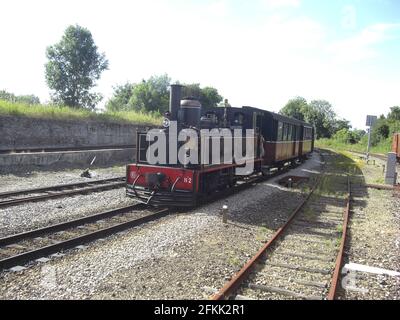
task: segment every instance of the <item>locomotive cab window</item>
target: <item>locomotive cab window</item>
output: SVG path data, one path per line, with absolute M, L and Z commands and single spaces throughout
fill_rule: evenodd
M 204 118 L 213 123 L 213 124 L 217 124 L 218 122 L 218 118 L 217 114 L 216 114 L 213 112 L 209 112 L 205 114 Z
M 243 125 L 245 116 L 244 115 L 243 113 L 238 112 L 234 114 L 234 125 Z
M 145 133 L 140 133 L 138 136 L 138 145 L 139 143 L 138 150 L 138 162 L 141 163 L 147 163 L 147 160 L 146 153 L 149 146 L 149 141 L 146 140 L 147 134 Z

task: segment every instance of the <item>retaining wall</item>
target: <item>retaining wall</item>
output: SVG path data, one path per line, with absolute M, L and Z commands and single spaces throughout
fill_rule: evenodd
M 136 144 L 136 132 L 145 127 L 131 124 L 119 123 L 73 120 L 36 119 L 34 118 L 9 116 L 0 116 L 0 151 L 9 150 L 32 149 L 70 148 L 79 147 L 110 146 L 131 146 Z
M 87 168 L 95 156 L 94 166 L 110 166 L 129 163 L 135 160 L 136 131 L 145 129 L 145 126 L 133 124 L 76 120 L 37 119 L 33 118 L 12 116 L 0 116 L 0 173 L 29 170 L 33 168 L 42 170 L 51 169 L 60 169 L 68 167 L 76 167 Z M 11 151 L 24 150 L 40 150 L 49 148 L 51 152 L 40 152 L 14 153 Z M 80 148 L 82 147 L 99 150 L 90 150 L 64 151 L 61 149 Z

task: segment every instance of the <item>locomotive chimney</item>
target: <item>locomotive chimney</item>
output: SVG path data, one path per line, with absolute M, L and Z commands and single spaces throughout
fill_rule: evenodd
M 170 119 L 172 121 L 177 121 L 178 115 L 178 110 L 180 109 L 181 95 L 181 90 L 183 86 L 178 84 L 171 84 L 170 95 L 170 101 L 169 105 Z

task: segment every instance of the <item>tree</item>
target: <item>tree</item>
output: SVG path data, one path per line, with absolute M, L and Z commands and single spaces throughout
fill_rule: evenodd
M 113 95 L 108 101 L 106 104 L 106 109 L 109 111 L 116 111 L 129 110 L 130 108 L 129 102 L 132 96 L 133 92 L 134 84 L 128 82 L 125 84 L 114 87 L 114 91 Z
M 360 142 L 362 138 L 366 135 L 366 131 L 364 130 L 363 130 L 356 129 L 352 131 L 352 137 L 353 141 L 350 143 L 356 143 Z
M 305 110 L 305 121 L 309 122 L 315 126 L 317 138 L 330 138 L 334 132 L 336 117 L 336 115 L 331 104 L 325 100 L 313 100 L 308 106 Z
M 133 86 L 132 95 L 129 101 L 130 109 L 146 111 L 157 111 L 162 113 L 166 112 L 169 108 L 169 84 L 171 81 L 167 74 L 159 76 L 153 76 L 146 80 L 142 80 L 142 82 Z
M 205 108 L 217 107 L 218 103 L 220 103 L 223 99 L 223 97 L 219 94 L 217 89 L 212 87 L 206 87 L 202 88 L 202 96 L 200 99 L 201 105 Z
M 280 111 L 281 114 L 298 119 L 299 120 L 308 122 L 315 126 L 317 138 L 330 138 L 335 132 L 344 128 L 349 129 L 350 127 L 349 122 L 345 120 L 337 120 L 336 115 L 331 104 L 325 100 L 313 100 L 309 105 L 303 97 L 297 97 L 290 100 Z
M 183 97 L 192 97 L 198 99 L 202 105 L 202 107 L 206 109 L 210 108 L 215 107 L 221 102 L 223 98 L 219 94 L 217 89 L 212 87 L 206 87 L 202 88 L 201 89 L 200 84 L 185 84 L 183 90 L 182 95 L 183 93 Z
M 375 146 L 376 145 L 380 142 L 388 138 L 390 133 L 390 128 L 387 119 L 379 119 L 374 125 L 372 128 L 371 135 L 371 144 Z
M 296 97 L 296 98 L 289 100 L 289 101 L 280 111 L 281 114 L 303 121 L 305 120 L 305 114 L 308 105 L 306 99 L 305 99 L 301 97 Z
M 135 84 L 129 83 L 115 87 L 113 96 L 109 100 L 106 105 L 107 110 L 113 111 L 128 110 L 146 111 L 163 113 L 169 109 L 169 87 L 171 80 L 167 74 L 164 74 L 159 76 L 153 76 L 146 80 L 143 79 L 140 83 Z M 199 84 L 185 84 L 182 93 L 182 97 L 192 97 L 198 99 L 201 103 L 203 108 L 216 107 L 219 102 L 222 101 L 222 96 L 220 96 L 217 89 L 210 87 L 201 88 Z
M 0 99 L 3 100 L 4 100 L 12 102 L 16 102 L 16 97 L 15 95 L 4 90 L 1 90 L 0 93 Z
M 17 102 L 21 102 L 22 103 L 31 105 L 36 104 L 40 104 L 40 100 L 37 96 L 33 95 L 19 95 L 21 96 L 17 96 Z
M 72 107 L 85 107 L 93 110 L 102 97 L 98 94 L 90 91 L 95 86 L 103 71 L 108 69 L 108 63 L 104 53 L 99 53 L 89 30 L 80 26 L 76 25 L 67 28 L 60 42 L 47 48 L 46 55 L 49 61 L 45 65 L 46 80 L 50 89 L 54 91 L 52 95 L 54 101 Z
M 398 106 L 393 106 L 395 107 L 391 107 L 391 109 L 390 113 L 389 113 L 387 118 L 391 120 L 400 120 L 400 107 Z
M 37 96 L 33 95 L 16 95 L 12 93 L 10 93 L 4 90 L 0 90 L 0 99 L 5 100 L 12 102 L 27 104 L 31 105 L 36 104 L 40 104 L 40 100 Z
M 350 121 L 343 119 L 336 119 L 334 123 L 334 132 L 332 133 L 337 133 L 335 132 L 342 130 L 340 129 L 345 129 L 350 130 L 352 126 L 350 125 Z

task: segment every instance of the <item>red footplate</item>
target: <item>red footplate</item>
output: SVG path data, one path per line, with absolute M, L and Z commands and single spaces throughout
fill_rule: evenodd
M 155 205 L 178 206 L 191 206 L 195 205 L 197 184 L 195 171 L 182 168 L 165 167 L 157 166 L 132 164 L 127 166 L 127 195 L 133 197 L 142 202 Z

